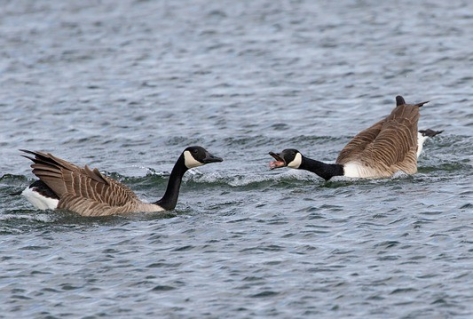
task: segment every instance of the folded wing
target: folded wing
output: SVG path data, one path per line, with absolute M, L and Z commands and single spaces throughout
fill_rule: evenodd
M 400 102 L 397 97 L 397 105 L 388 117 L 376 123 L 372 126 L 356 135 L 343 149 L 337 158 L 336 163 L 343 164 L 354 161 L 366 166 L 371 167 L 380 171 L 394 172 L 400 170 L 408 174 L 416 173 L 417 169 L 417 159 L 416 155 L 417 147 L 417 136 L 418 132 L 417 125 L 419 117 L 419 107 L 427 102 L 425 102 L 414 105 L 405 104 L 402 98 Z

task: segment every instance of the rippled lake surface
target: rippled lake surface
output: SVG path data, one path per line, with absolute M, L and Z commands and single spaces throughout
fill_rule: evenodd
M 472 1 L 415 1 L 214 1 L 198 0 L 176 1 L 35 1 L 3 1 L 0 10 L 0 270 L 0 318 L 394 318 L 472 318 Z M 185 174 L 177 209 L 166 214 L 138 214 L 89 219 L 66 212 L 37 211 L 24 198 L 9 195 L 24 188 L 35 179 L 18 148 L 47 151 L 81 165 L 88 164 L 125 183 L 147 201 L 157 200 L 163 193 L 174 161 L 186 146 L 200 144 L 226 161 L 195 169 Z M 310 157 L 331 162 L 350 138 L 391 111 L 399 94 L 412 103 L 431 100 L 422 110 L 419 127 L 445 131 L 427 142 L 416 175 L 383 180 L 325 182 L 311 173 L 287 169 L 269 171 L 270 152 L 293 147 Z

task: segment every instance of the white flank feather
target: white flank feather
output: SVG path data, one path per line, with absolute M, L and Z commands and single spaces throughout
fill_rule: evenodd
M 28 187 L 21 194 L 34 206 L 38 209 L 43 210 L 51 209 L 52 210 L 56 209 L 58 205 L 59 200 L 57 199 L 49 198 L 44 196 Z

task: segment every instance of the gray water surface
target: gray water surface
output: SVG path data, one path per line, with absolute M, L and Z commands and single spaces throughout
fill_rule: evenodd
M 15 1 L 4 1 L 0 7 L 0 111 L 0 318 L 429 318 L 472 318 L 472 53 L 472 1 L 268 1 L 143 1 Z M 80 165 L 88 164 L 130 186 L 143 200 L 156 201 L 163 193 L 173 164 L 185 146 L 200 144 L 226 161 L 192 170 L 185 175 L 177 208 L 170 213 L 86 218 L 67 212 L 36 211 L 24 198 L 9 195 L 26 187 L 35 179 L 27 161 L 17 149 L 45 150 Z M 270 152 L 292 147 L 312 158 L 331 162 L 353 135 L 387 115 L 395 105 L 396 94 L 413 103 L 430 100 L 422 109 L 419 127 L 445 131 L 427 142 L 419 161 L 419 173 L 386 180 L 325 182 L 311 173 L 287 169 L 269 171 Z

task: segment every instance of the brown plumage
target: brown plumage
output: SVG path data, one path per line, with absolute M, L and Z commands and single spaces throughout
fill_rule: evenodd
M 90 169 L 87 165 L 82 168 L 52 155 L 48 153 L 27 151 L 23 150 L 25 152 L 35 156 L 33 157 L 24 156 L 35 162 L 31 165 L 34 174 L 50 188 L 60 198 L 57 209 L 64 209 L 76 212 L 84 216 L 104 216 L 125 213 L 131 211 L 159 211 L 159 206 L 142 202 L 138 198 L 128 187 L 108 177 L 103 175 L 96 169 Z
M 49 208 L 63 209 L 78 213 L 83 216 L 102 216 L 122 214 L 137 212 L 157 212 L 175 208 L 182 177 L 188 169 L 209 163 L 222 161 L 221 158 L 213 156 L 200 146 L 193 146 L 185 149 L 173 167 L 165 194 L 160 200 L 154 203 L 146 203 L 141 201 L 134 192 L 124 185 L 102 174 L 96 169 L 91 169 L 87 166 L 80 167 L 48 153 L 23 150 L 21 151 L 34 156 L 23 155 L 32 161 L 33 173 L 41 180 L 32 184 L 29 188 L 34 191 L 45 187 L 49 194 L 53 194 L 53 198 L 58 200 L 57 207 L 51 207 L 51 204 L 35 205 L 35 200 L 38 196 L 33 196 L 33 201 L 28 198 L 34 205 L 41 209 Z
M 342 150 L 336 160 L 336 164 L 328 164 L 303 156 L 297 149 L 286 149 L 277 154 L 272 152 L 269 154 L 276 159 L 269 164 L 272 169 L 283 167 L 287 167 L 307 170 L 315 173 L 324 179 L 328 180 L 335 176 L 343 176 L 359 178 L 374 178 L 391 177 L 394 173 L 401 171 L 407 174 L 417 173 L 418 126 L 419 114 L 419 108 L 429 101 L 413 104 L 407 104 L 402 96 L 396 96 L 396 106 L 390 115 L 356 135 Z
M 342 165 L 352 162 L 358 162 L 364 167 L 370 168 L 374 177 L 387 177 L 391 176 L 398 171 L 402 171 L 408 174 L 413 174 L 417 172 L 417 149 L 418 133 L 419 107 L 429 102 L 427 101 L 412 105 L 405 103 L 403 97 L 397 96 L 397 105 L 393 110 L 389 116 L 356 135 L 342 150 L 336 160 L 336 163 Z

